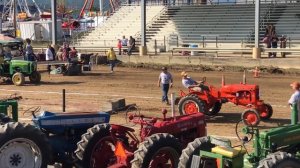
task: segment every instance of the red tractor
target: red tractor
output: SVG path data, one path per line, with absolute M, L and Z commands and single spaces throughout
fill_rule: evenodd
M 206 127 L 205 118 L 202 113 L 197 113 L 190 115 L 185 115 L 166 118 L 166 109 L 163 112 L 163 118 L 156 118 L 146 117 L 142 115 L 129 115 L 129 121 L 135 124 L 140 124 L 140 129 L 139 136 L 136 136 L 133 128 L 112 124 L 100 124 L 88 129 L 86 133 L 82 135 L 82 140 L 77 143 L 77 149 L 75 153 L 79 161 L 77 166 L 87 168 L 123 168 L 132 167 L 136 168 L 161 167 L 176 168 L 178 163 L 181 151 L 186 145 L 197 137 L 201 137 L 206 135 Z
M 257 126 L 261 120 L 266 120 L 272 117 L 273 111 L 271 104 L 264 103 L 264 101 L 260 99 L 259 94 L 259 85 L 253 85 L 247 84 L 245 82 L 238 84 L 225 85 L 224 79 L 222 79 L 222 87 L 219 89 L 212 86 L 207 86 L 203 84 L 200 84 L 201 91 L 194 91 L 192 87 L 187 94 L 182 91 L 180 92 L 181 97 L 178 104 L 180 114 L 192 114 L 197 112 L 201 112 L 209 116 L 216 115 L 220 110 L 223 103 L 230 102 L 236 105 L 246 108 L 242 114 L 242 118 L 245 124 L 248 125 Z

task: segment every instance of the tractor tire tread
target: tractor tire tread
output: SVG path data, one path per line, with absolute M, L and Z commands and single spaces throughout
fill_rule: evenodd
M 191 165 L 193 155 L 198 154 L 199 154 L 199 151 L 203 148 L 212 148 L 214 145 L 210 143 L 209 137 L 203 137 L 199 138 L 196 138 L 192 143 L 191 141 L 183 151 L 182 149 L 182 153 L 179 159 L 179 161 L 178 168 L 183 168 L 190 167 Z
M 198 104 L 198 105 L 200 109 L 200 113 L 202 110 L 202 114 L 203 112 L 205 115 L 209 115 L 209 113 L 207 113 L 206 107 L 206 103 L 197 96 L 198 95 L 192 94 L 188 94 L 190 95 L 187 95 L 181 99 L 180 100 L 178 104 L 179 113 L 182 115 L 183 115 L 187 114 L 181 109 L 183 108 L 182 105 L 186 99 L 191 99 Z
M 81 163 L 79 164 L 87 165 L 88 160 L 90 159 L 89 152 L 89 151 L 93 144 L 90 144 L 91 141 L 97 141 L 98 136 L 96 135 L 105 134 L 103 135 L 108 135 L 110 130 L 110 125 L 108 124 L 97 124 L 87 130 L 88 131 L 81 136 L 81 140 L 77 143 L 77 148 L 74 153 Z
M 282 152 L 280 151 L 278 152 L 272 153 L 270 154 L 264 159 L 259 162 L 259 164 L 258 168 L 284 168 L 279 166 L 279 164 L 283 163 L 283 162 L 288 160 L 289 161 L 294 162 L 295 165 L 296 163 L 296 167 L 292 167 L 290 168 L 295 168 L 300 167 L 300 160 L 296 159 L 292 154 L 286 152 Z
M 41 168 L 46 168 L 48 164 L 52 164 L 53 162 L 52 153 L 52 149 L 50 145 L 49 141 L 47 137 L 41 130 L 34 126 L 29 124 L 25 124 L 17 122 L 10 122 L 3 125 L 0 125 L 0 147 L 1 147 L 7 142 L 16 138 L 20 138 L 27 139 L 33 142 L 40 149 L 42 158 L 42 163 Z
M 131 168 L 146 168 L 148 167 L 152 157 L 161 147 L 165 147 L 166 146 L 171 147 L 177 151 L 178 155 L 178 159 L 182 149 L 181 145 L 177 139 L 172 135 L 167 133 L 158 133 L 152 135 L 148 137 L 141 143 L 140 143 L 139 147 L 134 153 L 134 158 L 131 162 Z

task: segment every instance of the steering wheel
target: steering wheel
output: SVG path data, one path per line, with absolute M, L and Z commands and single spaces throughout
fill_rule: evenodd
M 130 115 L 141 116 L 140 113 L 140 108 L 136 105 L 131 105 L 133 106 L 129 106 L 126 111 L 125 114 L 125 119 L 126 123 L 128 123 L 129 115 L 130 114 Z M 129 112 L 133 112 L 133 114 L 129 113 Z
M 253 130 L 254 130 L 253 126 L 247 126 L 243 128 L 243 130 L 245 129 L 249 129 L 252 131 L 247 131 L 250 133 L 245 134 L 247 135 L 242 138 L 240 135 L 239 130 L 238 132 L 238 127 L 239 123 L 240 123 L 244 120 L 242 119 L 240 120 L 236 123 L 235 130 L 237 138 L 241 141 L 243 141 L 243 143 L 247 143 L 251 141 L 253 138 L 254 131 Z
M 27 117 L 31 116 L 27 114 L 31 114 L 34 118 L 36 118 L 36 114 L 39 112 L 40 112 L 41 107 L 39 106 L 34 106 L 29 108 L 23 112 L 23 116 Z

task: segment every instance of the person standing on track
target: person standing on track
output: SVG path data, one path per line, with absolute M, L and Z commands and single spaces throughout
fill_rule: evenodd
M 159 76 L 158 85 L 159 88 L 162 84 L 162 102 L 164 102 L 168 105 L 170 105 L 168 98 L 168 94 L 169 88 L 171 88 L 173 85 L 173 80 L 172 76 L 170 72 L 168 72 L 166 67 L 162 67 L 162 71 Z
M 115 51 L 114 53 L 113 47 L 111 47 L 107 54 L 107 58 L 110 64 L 111 72 L 112 74 L 114 71 L 115 63 L 117 59 L 116 56 Z
M 291 108 L 293 104 L 297 103 L 300 99 L 300 83 L 295 81 L 296 82 L 291 83 L 290 85 L 295 92 L 292 94 L 288 102 L 288 103 L 290 106 Z

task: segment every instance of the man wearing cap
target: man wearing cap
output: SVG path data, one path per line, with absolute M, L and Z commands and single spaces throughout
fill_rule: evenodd
M 166 102 L 167 106 L 168 105 L 170 104 L 168 99 L 168 95 L 169 87 L 170 89 L 173 85 L 173 79 L 171 73 L 168 72 L 166 67 L 162 67 L 162 72 L 160 73 L 158 82 L 158 86 L 159 88 L 162 83 L 162 94 L 163 92 L 162 98 L 162 102 Z
M 296 103 L 300 100 L 300 83 L 298 82 L 294 82 L 290 84 L 290 85 L 295 92 L 293 93 L 288 102 L 289 105 L 291 106 Z
M 183 72 L 181 72 L 182 79 L 182 83 L 185 88 L 190 88 L 195 91 L 201 91 L 202 89 L 200 88 L 200 84 L 204 83 L 202 82 L 204 81 L 196 81 L 194 80 L 190 77 L 188 75 L 184 70 Z

